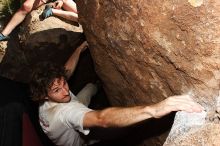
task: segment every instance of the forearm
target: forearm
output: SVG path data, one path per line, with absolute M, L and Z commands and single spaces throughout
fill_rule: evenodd
M 67 78 L 71 78 L 70 77 L 73 73 L 76 67 L 79 60 L 80 54 L 81 53 L 80 49 L 76 49 L 72 55 L 70 57 L 65 64 L 65 68 L 67 71 Z
M 96 117 L 94 118 L 84 120 L 87 121 L 91 120 L 90 121 L 89 123 L 93 125 L 87 125 L 85 122 L 86 127 L 91 127 L 95 126 L 104 127 L 123 127 L 128 126 L 153 117 L 153 109 L 149 106 L 135 106 L 137 107 L 119 108 L 115 107 L 113 108 L 109 108 L 99 111 L 94 111 L 90 117 Z M 91 122 L 92 121 L 94 122 Z
M 122 108 L 113 108 L 107 109 L 101 112 L 100 114 L 100 118 L 104 123 L 106 126 L 107 127 L 122 127 L 126 126 L 131 125 L 138 122 L 151 118 L 152 118 L 152 115 L 150 111 L 145 109 L 147 109 L 147 108 L 143 106 L 136 106 L 138 107 Z
M 87 41 L 85 41 L 78 47 L 77 48 L 67 61 L 65 64 L 65 69 L 67 70 L 67 74 L 66 74 L 68 79 L 69 79 L 71 75 L 72 75 L 75 70 L 77 63 L 78 63 L 81 52 L 85 51 L 85 50 L 88 46 L 88 45 Z

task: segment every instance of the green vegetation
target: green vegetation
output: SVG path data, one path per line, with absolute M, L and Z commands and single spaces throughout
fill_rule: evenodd
M 0 19 L 8 19 L 9 16 L 10 18 L 12 14 L 18 9 L 19 9 L 20 6 L 22 2 L 22 0 L 0 0 Z

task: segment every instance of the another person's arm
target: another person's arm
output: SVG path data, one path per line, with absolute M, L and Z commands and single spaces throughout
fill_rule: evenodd
M 122 127 L 131 125 L 150 118 L 159 118 L 168 114 L 173 111 L 179 111 L 196 112 L 200 112 L 204 109 L 203 108 L 202 106 L 196 103 L 187 95 L 183 95 L 179 96 L 173 96 L 168 98 L 164 100 L 159 103 L 149 106 L 141 106 L 122 108 L 116 107 L 108 108 L 103 110 L 97 111 L 93 111 L 86 113 L 85 117 L 84 118 L 83 126 L 86 128 L 95 127 L 93 126 L 104 127 Z
M 65 64 L 65 68 L 67 71 L 67 78 L 69 79 L 70 77 L 73 73 L 76 67 L 79 60 L 79 59 L 81 52 L 82 52 L 88 47 L 88 43 L 86 41 L 82 43 L 74 52 L 70 57 Z

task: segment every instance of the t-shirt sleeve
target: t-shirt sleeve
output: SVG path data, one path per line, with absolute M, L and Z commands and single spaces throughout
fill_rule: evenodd
M 69 128 L 72 128 L 79 131 L 85 135 L 88 135 L 90 131 L 88 130 L 90 129 L 84 129 L 83 126 L 83 120 L 86 113 L 92 111 L 92 109 L 90 109 L 78 101 L 73 101 L 75 102 L 66 103 L 61 110 L 60 115 L 60 119 L 63 124 Z

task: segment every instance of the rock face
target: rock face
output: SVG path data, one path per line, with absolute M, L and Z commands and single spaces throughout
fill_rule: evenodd
M 198 113 L 192 113 L 178 112 L 175 118 L 175 121 L 172 128 L 170 133 L 165 143 L 164 142 L 164 146 L 214 146 L 219 146 L 220 144 L 220 130 L 219 119 L 215 122 L 207 122 L 205 116 L 206 118 L 206 112 Z
M 178 94 L 189 94 L 194 95 L 195 99 L 203 105 L 209 113 L 216 110 L 216 99 L 219 95 L 220 71 L 220 0 L 214 0 L 209 1 L 199 0 L 176 0 L 172 1 L 156 0 L 141 0 L 137 1 L 129 0 L 123 1 L 107 0 L 94 0 L 92 1 L 86 0 L 84 1 L 77 1 L 80 19 L 82 25 L 86 36 L 91 48 L 90 50 L 94 59 L 97 73 L 104 82 L 106 92 L 110 101 L 114 105 L 126 106 L 156 103 L 171 95 Z M 202 126 L 197 132 L 203 131 L 207 134 L 213 126 L 209 126 L 205 131 Z M 164 143 L 162 139 L 160 144 Z M 198 141 L 198 139 L 193 140 Z
M 8 42 L 4 41 L 0 43 L 0 62 L 1 62 L 5 54 L 6 50 L 5 50 L 7 47 L 7 43 Z
M 51 61 L 63 64 L 66 60 L 72 53 L 77 46 L 82 42 L 84 38 L 82 32 L 82 27 L 76 23 L 66 21 L 62 19 L 55 17 L 50 17 L 44 20 L 41 20 L 40 16 L 44 8 L 44 5 L 37 10 L 32 11 L 26 18 L 21 27 L 19 33 L 20 39 L 19 37 L 20 44 L 17 39 L 12 37 L 12 40 L 8 41 L 7 45 L 2 44 L 4 49 L 4 57 L 1 63 L 1 67 L 0 74 L 11 79 L 27 82 L 31 69 L 37 62 L 44 61 Z M 5 50 L 5 46 L 7 47 Z

